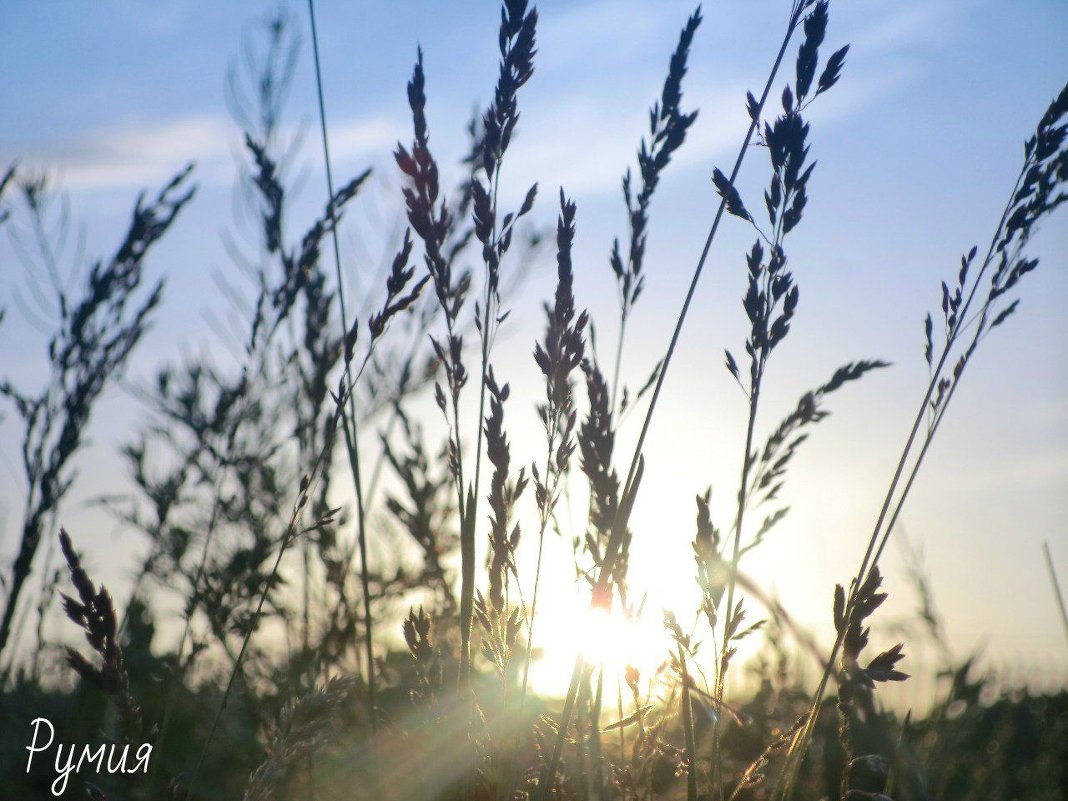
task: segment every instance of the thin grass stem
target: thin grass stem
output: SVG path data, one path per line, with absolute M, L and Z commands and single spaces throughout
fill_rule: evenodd
M 361 559 L 360 570 L 364 605 L 365 653 L 367 664 L 369 716 L 372 736 L 376 729 L 376 685 L 370 588 L 366 528 L 366 514 L 360 472 L 357 417 L 350 361 L 346 358 L 344 370 L 348 387 L 348 410 L 342 409 L 342 425 L 357 501 L 358 542 Z M 329 198 L 328 209 L 331 216 L 331 230 L 342 330 L 348 332 L 348 324 L 336 221 L 336 211 L 333 204 L 334 192 L 317 31 L 313 0 L 308 0 L 308 5 L 316 81 L 319 116 L 325 171 Z
M 643 455 L 644 444 L 679 338 L 727 204 L 725 192 L 719 204 L 696 266 L 674 328 L 643 422 L 635 447 L 622 494 L 624 502 L 619 504 L 616 516 L 595 586 L 594 601 L 604 594 L 621 547 L 634 494 L 637 488 L 644 460 Z M 801 7 L 796 4 L 792 10 L 789 24 L 747 130 L 728 179 L 728 186 L 733 187 L 743 163 L 762 111 L 800 18 Z M 573 703 L 565 705 L 559 727 L 553 761 L 550 766 L 555 769 L 564 734 L 569 721 Z M 578 689 L 576 683 L 580 677 L 581 656 L 576 662 L 568 694 L 570 699 Z
M 1053 562 L 1051 551 L 1048 541 L 1043 541 L 1043 548 L 1045 560 L 1049 572 L 1051 584 L 1055 598 L 1057 602 L 1066 637 L 1068 637 L 1068 611 Z
M 891 524 L 883 528 L 899 484 L 910 458 L 919 431 L 928 413 L 930 404 L 982 278 L 991 263 L 1011 208 L 1014 197 L 1027 168 L 1026 162 L 1018 176 L 990 243 L 985 257 L 959 314 L 957 327 L 949 333 L 922 400 L 900 456 L 856 576 L 852 580 L 845 607 L 846 619 L 855 604 L 857 591 L 870 571 L 875 567 L 906 499 L 940 422 L 955 392 L 958 382 L 954 381 L 940 410 L 930 427 L 891 517 Z M 788 752 L 786 762 L 780 774 L 777 793 L 772 797 L 784 800 L 790 798 L 807 741 L 811 736 L 822 702 L 822 698 L 844 637 L 845 628 L 838 633 L 815 693 L 808 720 L 798 732 Z

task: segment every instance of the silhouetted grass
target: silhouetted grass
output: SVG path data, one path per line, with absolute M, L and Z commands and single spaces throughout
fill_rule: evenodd
M 900 719 L 879 701 L 878 685 L 909 679 L 903 643 L 872 653 L 870 631 L 888 592 L 879 562 L 932 442 L 981 343 L 1018 309 L 1018 285 L 1039 263 L 1027 250 L 1036 227 L 1068 197 L 1068 87 L 1053 101 L 1025 146 L 1025 161 L 984 256 L 973 247 L 942 291 L 940 334 L 927 316 L 924 353 L 931 374 L 855 577 L 827 592 L 835 641 L 828 655 L 742 567 L 743 559 L 789 518 L 778 496 L 831 394 L 888 363 L 855 355 L 770 428 L 761 414 L 774 354 L 802 310 L 800 288 L 806 269 L 787 258 L 815 184 L 808 108 L 843 77 L 848 44 L 827 53 L 830 1 L 794 0 L 763 90 L 744 99 L 750 117 L 730 173 L 710 169 L 719 200 L 680 310 L 658 320 L 671 337 L 644 386 L 631 391 L 620 378 L 629 318 L 653 269 L 645 263 L 654 192 L 698 114 L 683 110 L 683 85 L 704 17 L 698 8 L 683 24 L 632 171 L 621 180 L 628 228 L 608 249 L 618 301 L 617 346 L 605 371 L 591 342 L 593 323 L 575 293 L 574 241 L 583 216 L 556 176 L 555 287 L 528 368 L 544 381 L 535 398 L 517 398 L 505 379 L 523 366 L 495 362 L 494 340 L 509 316 L 509 281 L 536 257 L 539 232 L 526 232 L 537 183 L 512 212 L 499 208 L 510 143 L 520 129 L 519 92 L 535 76 L 537 11 L 524 0 L 504 0 L 498 32 L 499 67 L 491 101 L 472 123 L 459 186 L 450 194 L 431 146 L 427 73 L 420 48 L 406 89 L 412 140 L 396 146 L 399 234 L 360 297 L 345 296 L 346 271 L 360 269 L 337 239 L 343 216 L 358 214 L 368 170 L 335 188 L 313 2 L 309 6 L 327 190 L 324 210 L 291 236 L 287 143 L 280 126 L 298 52 L 293 17 L 272 16 L 247 45 L 246 73 L 231 75 L 230 100 L 246 131 L 241 198 L 256 223 L 255 242 L 231 249 L 252 280 L 238 359 L 226 366 L 199 359 L 164 367 L 140 394 L 150 418 L 124 449 L 134 494 L 108 504 L 148 545 L 123 616 L 62 531 L 59 545 L 77 596 L 62 596 L 67 617 L 84 631 L 94 657 L 68 647 L 65 660 L 81 680 L 72 692 L 49 684 L 34 669 L 53 651 L 39 633 L 31 659 L 11 649 L 0 704 L 16 725 L 1 740 L 4 784 L 22 797 L 46 797 L 48 770 L 21 771 L 23 720 L 67 712 L 64 740 L 150 742 L 157 749 L 147 776 L 75 776 L 76 792 L 115 799 L 507 799 L 898 799 L 1061 798 L 1068 785 L 1068 695 L 988 697 L 971 659 L 956 664 L 942 638 L 930 588 L 916 568 L 925 628 L 940 647 L 949 689 L 927 712 Z M 575 575 L 589 590 L 586 614 L 636 617 L 644 604 L 627 583 L 633 541 L 651 535 L 630 520 L 646 469 L 645 446 L 683 327 L 725 216 L 753 230 L 754 243 L 744 255 L 745 352 L 727 348 L 724 361 L 748 411 L 730 522 L 717 526 L 709 490 L 696 496 L 693 577 L 701 595 L 696 609 L 663 614 L 670 644 L 652 677 L 629 665 L 619 687 L 594 652 L 578 654 L 563 702 L 536 696 L 529 683 L 538 622 L 546 571 Z M 185 170 L 148 205 L 139 200 L 129 234 L 114 258 L 91 269 L 83 298 L 56 297 L 62 323 L 49 348 L 50 380 L 36 396 L 0 383 L 25 426 L 23 457 L 29 485 L 21 546 L 12 569 L 0 635 L 2 653 L 38 547 L 58 519 L 93 403 L 139 341 L 161 296 L 159 283 L 142 299 L 143 258 L 190 199 Z M 12 187 L 38 233 L 45 233 L 46 183 L 15 166 L 0 181 L 0 223 L 7 222 Z M 544 541 L 572 500 L 587 496 L 572 564 L 544 564 Z M 735 186 L 749 154 L 769 157 L 762 209 Z M 544 452 L 521 455 L 510 432 L 531 405 L 544 432 Z M 644 401 L 644 416 L 629 463 L 616 453 L 620 422 Z M 181 623 L 177 644 L 154 643 L 155 620 L 171 616 Z M 516 559 L 520 542 L 537 530 L 536 562 L 529 571 Z M 740 665 L 739 642 L 764 637 L 757 659 Z M 731 694 L 727 677 L 744 673 L 751 691 Z M 442 418 L 421 420 L 419 403 L 433 400 Z M 821 673 L 814 691 L 805 677 L 812 661 Z M 45 581 L 40 616 L 55 588 Z M 465 390 L 477 368 L 478 396 Z M 779 93 L 783 65 L 793 70 Z

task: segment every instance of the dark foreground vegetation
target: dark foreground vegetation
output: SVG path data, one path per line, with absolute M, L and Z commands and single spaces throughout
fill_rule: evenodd
M 824 653 L 744 571 L 744 556 L 789 520 L 778 496 L 794 456 L 826 412 L 829 396 L 887 364 L 876 358 L 848 362 L 830 376 L 820 376 L 781 422 L 760 414 L 765 377 L 801 306 L 787 246 L 802 228 L 813 164 L 807 110 L 843 76 L 848 47 L 829 44 L 827 0 L 793 0 L 771 72 L 745 101 L 751 122 L 733 163 L 711 173 L 720 201 L 682 309 L 664 324 L 671 343 L 638 387 L 621 380 L 629 318 L 646 282 L 645 246 L 657 184 L 697 118 L 681 92 L 702 12 L 685 20 L 632 170 L 621 181 L 628 225 L 612 245 L 604 276 L 618 291 L 615 349 L 592 347 L 593 322 L 574 293 L 573 239 L 582 216 L 562 184 L 523 187 L 518 208 L 503 208 L 501 185 L 524 86 L 534 75 L 538 17 L 524 0 L 505 0 L 499 27 L 500 65 L 489 106 L 473 118 L 461 185 L 443 187 L 425 106 L 432 81 L 418 53 L 407 91 L 413 131 L 395 150 L 405 226 L 373 284 L 340 281 L 348 266 L 336 232 L 342 216 L 355 214 L 368 172 L 333 183 L 325 112 L 322 131 L 329 195 L 322 213 L 294 236 L 286 177 L 291 146 L 280 123 L 297 53 L 293 19 L 274 17 L 250 40 L 246 70 L 231 77 L 232 109 L 246 132 L 243 198 L 258 237 L 239 258 L 253 286 L 237 363 L 186 360 L 163 368 L 140 393 L 149 421 L 123 447 L 133 491 L 107 499 L 114 514 L 148 543 L 128 598 L 113 597 L 93 580 L 92 559 L 79 555 L 94 533 L 58 529 L 95 402 L 120 374 L 163 298 L 162 282 L 149 285 L 144 262 L 193 197 L 191 169 L 139 202 L 116 254 L 94 263 L 77 293 L 55 292 L 59 325 L 48 346 L 48 380 L 37 390 L 0 382 L 0 394 L 24 426 L 25 503 L 16 558 L 5 578 L 0 633 L 0 797 L 144 799 L 963 799 L 1061 799 L 1068 796 L 1068 694 L 989 693 L 979 665 L 952 660 L 928 594 L 920 622 L 945 656 L 942 693 L 931 708 L 903 717 L 880 703 L 881 684 L 908 680 L 904 644 L 880 651 L 868 641 L 887 592 L 879 564 L 929 448 L 984 340 L 1017 310 L 1019 286 L 1039 262 L 1028 249 L 1032 232 L 1067 198 L 1066 86 L 1027 135 L 1020 172 L 1001 214 L 948 272 L 923 333 L 930 383 L 916 391 L 916 415 L 856 573 L 826 593 L 832 651 Z M 714 521 L 708 492 L 696 494 L 692 563 L 678 567 L 700 588 L 699 609 L 663 613 L 671 645 L 654 676 L 629 668 L 619 683 L 590 655 L 578 655 L 564 699 L 540 699 L 529 687 L 539 600 L 549 570 L 587 582 L 591 607 L 633 617 L 643 604 L 628 588 L 632 509 L 645 473 L 644 444 L 694 293 L 721 224 L 751 226 L 754 244 L 739 260 L 748 336 L 724 356 L 748 412 L 730 520 Z M 508 321 L 509 293 L 530 262 L 555 258 L 557 283 L 529 367 L 544 379 L 538 398 L 512 398 L 492 345 Z M 39 261 L 54 268 L 57 258 L 48 180 L 15 167 L 3 177 L 0 220 L 30 233 Z M 563 505 L 584 504 L 572 565 L 542 564 L 541 542 L 559 533 Z M 546 446 L 540 454 L 514 454 L 507 431 L 533 404 Z M 86 640 L 67 647 L 42 637 L 42 619 L 56 603 Z M 742 166 L 767 173 L 764 197 L 744 198 L 734 185 Z M 26 769 L 35 719 L 51 721 L 56 740 Z M 524 226 L 534 203 L 558 208 L 554 232 Z M 617 426 L 631 412 L 640 432 L 633 453 L 616 449 Z M 735 649 L 745 637 L 766 641 L 754 663 L 743 664 Z M 523 537 L 539 543 L 535 565 L 514 558 Z M 369 559 L 368 542 L 390 543 L 397 560 Z M 747 674 L 752 692 L 733 698 L 727 676 Z M 93 753 L 59 785 L 71 747 L 75 765 L 86 743 Z

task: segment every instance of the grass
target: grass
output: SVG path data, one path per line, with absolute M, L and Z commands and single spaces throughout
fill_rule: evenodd
M 0 622 L 0 656 L 7 657 L 0 704 L 14 716 L 64 708 L 78 736 L 155 745 L 145 776 L 77 776 L 78 791 L 96 798 L 672 799 L 1059 798 L 1065 787 L 1066 695 L 986 697 L 972 661 L 954 664 L 923 579 L 924 621 L 945 658 L 950 691 L 927 714 L 900 718 L 880 701 L 880 685 L 908 680 L 905 645 L 870 647 L 888 591 L 880 562 L 945 416 L 982 344 L 1018 310 L 1020 284 L 1039 264 L 1030 249 L 1033 232 L 1068 198 L 1068 86 L 1055 98 L 1026 142 L 1023 165 L 984 253 L 971 247 L 941 290 L 941 326 L 928 314 L 923 331 L 929 376 L 855 576 L 827 593 L 833 646 L 826 654 L 744 570 L 744 558 L 788 518 L 779 494 L 831 394 L 889 365 L 879 358 L 850 361 L 802 396 L 777 425 L 766 424 L 768 381 L 797 315 L 806 265 L 793 266 L 787 248 L 801 235 L 814 167 L 809 107 L 848 76 L 846 44 L 828 52 L 831 2 L 794 0 L 761 93 L 744 97 L 749 120 L 730 171 L 710 170 L 719 200 L 679 311 L 662 321 L 671 338 L 640 389 L 622 385 L 628 323 L 650 275 L 644 260 L 656 188 L 689 134 L 698 112 L 684 110 L 683 86 L 703 20 L 700 7 L 684 21 L 636 160 L 621 180 L 627 230 L 612 243 L 605 278 L 618 292 L 617 341 L 603 368 L 593 343 L 593 321 L 576 296 L 573 248 L 583 215 L 563 185 L 556 196 L 555 287 L 529 367 L 543 382 L 536 398 L 515 398 L 493 345 L 509 323 L 509 282 L 540 256 L 543 233 L 524 226 L 538 199 L 538 185 L 519 187 L 520 205 L 506 212 L 509 144 L 520 129 L 522 88 L 536 77 L 538 14 L 525 0 L 504 0 L 497 42 L 500 64 L 490 103 L 473 120 L 459 185 L 449 192 L 431 146 L 428 98 L 433 86 L 418 48 L 407 91 L 412 139 L 394 150 L 404 227 L 363 298 L 345 295 L 347 257 L 338 234 L 344 215 L 357 213 L 367 171 L 335 187 L 314 0 L 308 3 L 327 194 L 322 212 L 292 237 L 287 141 L 280 126 L 297 56 L 294 18 L 272 17 L 248 47 L 247 74 L 231 77 L 231 102 L 246 130 L 241 202 L 257 225 L 257 241 L 243 255 L 256 290 L 244 320 L 242 357 L 225 366 L 194 359 L 164 368 L 140 394 L 151 419 L 124 450 L 135 498 L 111 509 L 149 545 L 124 611 L 93 582 L 65 529 L 58 542 L 76 597 L 62 596 L 67 617 L 85 633 L 94 658 L 68 647 L 65 661 L 81 681 L 69 692 L 39 675 L 53 643 L 10 636 L 39 545 L 67 511 L 63 503 L 94 402 L 137 346 L 163 291 L 139 294 L 146 255 L 192 199 L 185 169 L 147 204 L 138 200 L 129 233 L 112 259 L 96 263 L 76 299 L 55 286 L 61 321 L 49 351 L 50 378 L 38 394 L 0 384 L 24 426 L 24 465 L 29 482 L 22 535 Z M 645 449 L 679 341 L 722 226 L 731 217 L 754 238 L 744 257 L 746 341 L 725 351 L 725 369 L 742 391 L 746 412 L 737 486 L 727 527 L 716 525 L 710 491 L 697 495 L 693 563 L 683 566 L 701 593 L 696 609 L 663 615 L 670 646 L 652 677 L 630 665 L 618 683 L 594 652 L 577 655 L 563 703 L 537 696 L 529 681 L 546 571 L 572 573 L 588 590 L 589 613 L 637 618 L 644 604 L 627 583 L 634 539 L 651 535 L 631 521 L 647 470 Z M 0 181 L 0 225 L 24 219 L 46 264 L 55 266 L 45 180 L 14 166 Z M 21 772 L 18 742 L 4 738 L 4 781 L 26 797 L 42 797 L 52 777 Z M 529 463 L 508 433 L 523 403 L 536 407 L 545 447 Z M 575 511 L 582 519 L 572 564 L 545 564 L 545 541 Z M 169 616 L 162 599 L 177 600 L 182 635 L 174 649 L 152 648 L 156 622 Z M 739 176 L 750 158 L 768 158 L 763 204 L 742 195 Z M 616 452 L 621 421 L 644 403 L 644 414 L 629 462 Z M 416 568 L 392 566 L 370 548 L 397 542 L 419 554 Z M 764 637 L 760 659 L 741 665 L 739 644 Z M 42 583 L 39 620 L 64 577 Z M 525 566 L 516 553 L 533 536 L 537 561 Z M 432 400 L 441 419 L 421 419 L 421 400 Z M 732 692 L 743 670 L 756 690 Z M 815 661 L 819 679 L 806 682 L 805 664 Z

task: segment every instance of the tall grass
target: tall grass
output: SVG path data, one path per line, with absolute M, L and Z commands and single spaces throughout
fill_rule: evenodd
M 887 597 L 880 560 L 952 400 L 981 343 L 1018 309 L 1018 285 L 1038 264 L 1028 250 L 1034 230 L 1068 197 L 1068 87 L 1051 103 L 1025 147 L 1024 163 L 985 254 L 972 247 L 942 289 L 940 335 L 930 314 L 923 330 L 930 376 L 854 578 L 828 593 L 835 642 L 828 655 L 743 568 L 743 559 L 788 518 L 778 495 L 832 393 L 889 364 L 875 358 L 849 360 L 769 427 L 765 419 L 772 357 L 802 310 L 799 287 L 806 268 L 788 259 L 815 182 L 809 107 L 843 78 L 848 44 L 827 53 L 830 0 L 793 0 L 761 93 L 744 97 L 749 118 L 730 172 L 710 169 L 718 201 L 665 348 L 639 389 L 622 383 L 629 321 L 645 286 L 654 193 L 698 117 L 682 103 L 691 50 L 700 46 L 701 8 L 684 20 L 637 154 L 637 170 L 622 173 L 626 228 L 608 250 L 618 302 L 616 347 L 604 369 L 592 344 L 593 321 L 576 294 L 575 241 L 583 213 L 560 185 L 555 210 L 555 288 L 527 368 L 542 381 L 534 404 L 545 446 L 531 459 L 513 437 L 524 406 L 506 380 L 522 368 L 495 358 L 494 345 L 515 300 L 508 287 L 538 257 L 541 232 L 529 225 L 539 185 L 522 186 L 518 207 L 505 212 L 510 145 L 520 131 L 519 95 L 536 70 L 538 12 L 523 0 L 504 0 L 500 15 L 493 100 L 473 120 L 459 185 L 449 192 L 430 137 L 431 73 L 419 48 L 406 90 L 412 139 L 393 150 L 402 221 L 381 265 L 360 264 L 338 238 L 343 216 L 358 214 L 370 170 L 335 187 L 327 100 L 313 0 L 308 0 L 309 24 L 327 197 L 299 237 L 292 237 L 289 165 L 293 150 L 280 125 L 298 59 L 294 17 L 271 16 L 248 44 L 247 72 L 231 78 L 231 104 L 246 130 L 241 194 L 254 240 L 231 249 L 250 277 L 240 357 L 227 366 L 196 359 L 162 368 L 153 385 L 140 389 L 150 421 L 124 449 L 135 496 L 111 508 L 149 543 L 124 614 L 91 576 L 65 530 L 58 543 L 78 597 L 63 597 L 66 616 L 85 632 L 96 662 L 70 648 L 66 662 L 113 705 L 84 713 L 84 726 L 128 743 L 150 739 L 158 749 L 150 776 L 85 787 L 97 797 L 497 799 L 726 799 L 983 797 L 981 780 L 960 793 L 937 739 L 984 715 L 981 683 L 943 648 L 952 694 L 926 718 L 900 721 L 878 701 L 879 684 L 908 679 L 903 643 L 871 653 L 873 621 Z M 663 615 L 669 643 L 653 676 L 628 665 L 620 685 L 596 652 L 577 654 L 562 703 L 535 695 L 529 682 L 538 642 L 555 639 L 539 620 L 549 572 L 577 574 L 592 615 L 637 617 L 643 605 L 627 582 L 633 542 L 649 535 L 630 518 L 647 471 L 646 442 L 698 287 L 727 216 L 749 229 L 755 241 L 744 255 L 745 357 L 725 350 L 725 368 L 742 393 L 746 421 L 729 524 L 716 525 L 710 490 L 697 495 L 692 568 L 699 606 Z M 70 459 L 79 447 L 94 399 L 136 346 L 160 297 L 159 285 L 137 302 L 144 257 L 190 199 L 184 170 L 148 205 L 138 202 L 131 230 L 115 258 L 91 270 L 84 300 L 58 297 L 62 325 L 50 349 L 51 381 L 38 396 L 0 384 L 25 424 L 26 521 L 0 628 L 2 653 L 38 546 L 62 510 Z M 0 182 L 0 194 L 14 186 L 48 261 L 43 181 L 14 168 Z M 572 565 L 549 564 L 545 543 L 571 510 L 572 492 L 586 499 Z M 1033 714 L 1050 725 L 1036 764 L 1050 766 L 1068 739 L 1060 719 L 1016 699 L 1005 714 Z M 762 207 L 742 195 L 739 178 L 750 154 L 769 157 Z M 153 616 L 166 616 L 164 598 L 179 601 L 177 645 L 152 650 Z M 12 653 L 4 703 L 40 692 Z M 644 403 L 643 417 L 629 461 L 616 452 L 621 420 Z M 740 665 L 739 643 L 762 636 L 762 662 Z M 753 695 L 732 693 L 729 678 L 745 670 L 756 678 Z M 941 637 L 925 583 L 918 582 L 930 632 Z M 1029 785 L 1030 798 L 1058 797 L 1053 781 Z M 525 566 L 516 554 L 533 531 L 535 562 Z M 421 420 L 420 404 L 432 401 L 442 418 Z M 802 646 L 793 655 L 782 643 L 788 634 Z M 803 679 L 814 661 L 819 679 Z

